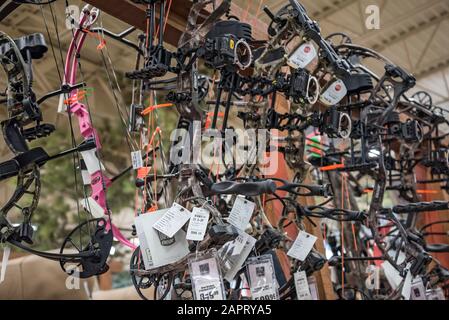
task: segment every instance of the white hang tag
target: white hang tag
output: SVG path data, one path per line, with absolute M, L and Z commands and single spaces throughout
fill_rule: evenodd
M 430 290 L 426 293 L 427 300 L 446 300 L 444 292 L 442 289 L 443 288 L 438 288 Z
M 288 59 L 287 62 L 292 68 L 296 69 L 300 68 L 303 69 L 307 67 L 317 56 L 317 52 L 315 48 L 311 42 L 305 42 L 307 43 L 303 43 Z
M 182 259 L 189 254 L 189 250 L 188 243 L 186 239 L 186 234 L 183 230 L 179 230 L 172 238 L 168 237 L 154 229 L 153 226 L 156 222 L 162 218 L 169 209 L 166 209 L 140 215 L 135 220 L 135 224 L 146 271 L 164 266 L 175 263 Z
M 246 235 L 245 243 L 243 247 L 238 254 L 234 247 L 239 246 L 235 241 L 226 243 L 218 252 L 219 257 L 222 263 L 222 268 L 224 271 L 224 277 L 227 281 L 231 282 L 234 278 L 243 265 L 249 255 L 255 244 L 257 240 L 250 235 Z
M 86 198 L 88 199 L 83 199 L 81 200 L 81 204 L 86 211 L 90 213 L 93 217 L 98 219 L 103 217 L 105 216 L 105 212 L 103 208 L 91 197 Z
M 88 172 L 92 175 L 97 172 L 101 170 L 105 170 L 104 166 L 103 165 L 100 161 L 96 154 L 96 149 L 80 152 L 85 163 Z
M 192 216 L 189 222 L 187 233 L 187 240 L 197 241 L 201 241 L 204 239 L 209 219 L 210 214 L 208 210 L 201 208 L 194 207 L 192 211 Z
M 405 278 L 401 294 L 405 301 L 406 300 L 410 300 L 411 294 L 411 288 L 413 277 L 410 271 L 411 264 L 410 263 L 406 265 L 407 274 Z
M 253 300 L 278 300 L 279 298 L 276 281 L 274 268 L 273 259 L 271 255 L 265 255 L 254 258 L 248 260 L 247 268 L 249 276 L 249 279 L 251 294 Z
M 223 246 L 219 251 L 228 256 L 233 256 L 238 255 L 241 253 L 245 246 L 250 235 L 244 232 L 240 232 L 238 237 L 233 240 L 226 243 Z
M 427 300 L 426 297 L 426 291 L 421 277 L 418 277 L 413 280 L 411 288 L 411 300 Z
M 189 270 L 192 283 L 194 298 L 196 300 L 226 300 L 223 283 L 217 261 L 216 257 L 213 256 L 208 258 L 194 259 L 189 261 Z
M 142 155 L 141 150 L 137 150 L 139 151 L 135 151 L 131 152 L 131 158 L 133 169 L 136 170 L 141 168 L 144 166 L 143 163 Z
M 231 246 L 233 246 L 232 253 L 233 255 L 237 255 L 241 253 L 244 248 L 247 241 L 250 236 L 249 235 L 249 234 L 243 232 L 239 234 L 239 235 L 235 240 L 231 242 Z
M 184 225 L 191 217 L 191 212 L 176 203 L 171 207 L 152 227 L 165 235 L 171 239 Z
M 304 261 L 305 260 L 312 249 L 317 239 L 317 237 L 307 233 L 303 231 L 300 231 L 295 241 L 290 249 L 287 254 L 289 256 L 300 261 Z
M 374 265 L 369 265 L 366 270 L 366 272 L 368 275 L 367 279 L 365 281 L 365 285 L 368 290 L 379 290 L 380 288 L 380 272 L 379 267 L 378 267 Z
M 5 280 L 6 272 L 9 261 L 9 258 L 11 249 L 9 246 L 5 246 L 3 250 L 3 255 L 1 268 L 0 275 L 0 284 Z
M 329 85 L 325 92 L 321 94 L 320 100 L 322 103 L 328 106 L 332 106 L 337 104 L 345 97 L 347 93 L 347 89 L 343 81 L 339 79 Z
M 309 286 L 306 273 L 305 271 L 299 271 L 294 274 L 294 278 L 296 291 L 298 300 L 312 300 L 312 297 Z
M 247 227 L 254 211 L 255 207 L 255 203 L 248 200 L 241 196 L 238 196 L 235 201 L 229 216 L 228 221 L 230 224 L 234 226 L 240 230 L 244 231 Z
M 313 276 L 309 277 L 308 278 L 309 287 L 312 299 L 316 301 L 319 300 L 318 287 L 316 278 Z

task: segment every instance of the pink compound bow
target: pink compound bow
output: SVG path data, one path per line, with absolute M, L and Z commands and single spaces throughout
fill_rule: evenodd
M 100 151 L 102 147 L 98 133 L 92 124 L 91 116 L 87 107 L 78 101 L 79 89 L 70 92 L 68 102 L 67 112 L 69 112 L 76 115 L 81 133 L 85 141 L 95 141 L 96 148 L 88 151 L 80 152 L 85 163 L 88 173 L 89 178 L 83 179 L 85 184 L 90 184 L 91 188 L 91 195 L 84 203 L 85 208 L 97 219 L 108 215 L 108 231 L 111 227 L 114 236 L 118 241 L 134 250 L 137 246 L 129 241 L 111 221 L 111 213 L 107 204 L 107 188 L 111 185 L 111 181 L 103 172 L 101 161 L 97 155 L 97 151 Z M 99 14 L 99 10 L 86 5 L 83 9 L 80 18 L 79 25 L 74 32 L 72 41 L 68 50 L 65 65 L 65 71 L 64 84 L 75 85 L 78 66 L 78 57 L 87 35 L 90 28 L 96 20 Z

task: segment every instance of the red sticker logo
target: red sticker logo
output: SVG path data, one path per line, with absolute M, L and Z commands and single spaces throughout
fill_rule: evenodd
M 306 53 L 309 53 L 311 50 L 310 46 L 306 46 L 304 49 L 305 54 Z
M 335 89 L 338 93 L 342 88 L 343 87 L 339 84 L 338 83 L 335 87 Z

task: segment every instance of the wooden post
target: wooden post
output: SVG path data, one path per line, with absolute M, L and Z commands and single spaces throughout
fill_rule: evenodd
M 331 279 L 329 269 L 326 264 L 320 272 L 316 274 L 319 296 L 321 300 L 335 300 L 336 298 Z M 316 249 L 323 254 L 325 253 L 323 237 L 318 219 L 315 219 L 317 227 L 314 227 L 309 221 L 305 221 L 306 231 L 314 235 L 318 238 L 316 244 Z M 272 177 L 280 178 L 291 181 L 294 177 L 294 173 L 287 165 L 283 155 L 278 153 L 278 159 L 279 167 L 277 172 Z M 272 211 L 267 214 L 271 222 L 276 225 L 277 222 L 281 216 L 282 212 L 282 204 L 277 201 L 272 205 L 271 210 Z M 285 113 L 289 112 L 288 101 L 283 97 L 279 95 L 276 99 L 277 103 L 276 107 L 276 111 L 280 113 Z M 299 200 L 301 205 L 310 206 L 315 204 L 314 198 L 309 197 L 301 197 Z M 293 225 L 286 230 L 290 238 L 295 239 L 298 234 L 297 229 Z M 280 255 L 281 264 L 285 269 L 285 265 L 288 265 L 287 257 L 285 255 Z M 305 182 L 310 184 L 310 177 L 308 177 L 308 181 Z M 282 198 L 282 193 L 279 194 Z
M 428 193 L 421 195 L 422 197 L 421 201 L 425 202 L 438 201 L 449 201 L 449 195 L 441 189 L 438 184 L 426 184 L 424 185 L 420 185 L 418 189 L 429 190 L 434 190 L 435 194 Z M 419 214 L 417 221 L 418 228 L 431 223 L 444 220 L 449 220 L 449 210 L 445 211 L 433 212 Z M 440 224 L 430 227 L 428 231 L 439 233 L 446 233 L 446 235 L 432 235 L 426 238 L 427 243 L 432 244 L 437 243 L 442 244 L 444 243 L 449 244 L 447 233 L 449 232 L 449 223 L 445 224 Z M 416 169 L 416 174 L 417 180 L 431 180 L 430 169 L 429 169 L 419 165 Z M 431 255 L 437 259 L 444 267 L 449 268 L 449 254 L 445 253 L 432 253 Z

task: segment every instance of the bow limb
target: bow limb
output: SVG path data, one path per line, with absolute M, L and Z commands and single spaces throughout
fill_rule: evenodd
M 91 206 L 100 206 L 103 215 L 107 215 L 109 218 L 107 222 L 107 230 L 112 230 L 114 237 L 123 244 L 135 250 L 136 246 L 129 241 L 111 221 L 111 213 L 107 203 L 107 189 L 111 184 L 111 179 L 103 173 L 103 165 L 97 155 L 97 151 L 101 150 L 102 147 L 99 135 L 92 122 L 91 115 L 87 106 L 78 102 L 79 90 L 74 90 L 69 94 L 68 105 L 68 111 L 76 116 L 81 134 L 85 142 L 89 140 L 94 140 L 96 148 L 90 150 L 81 152 L 82 157 L 86 165 L 90 177 L 91 195 L 84 203 L 87 208 L 92 209 Z M 95 21 L 99 13 L 97 9 L 91 9 L 87 6 L 83 8 L 83 13 L 80 19 L 79 27 L 75 32 L 68 51 L 66 59 L 65 72 L 65 78 L 66 84 L 72 85 L 76 82 L 78 66 L 78 58 L 90 27 Z M 89 210 L 93 215 L 93 210 Z M 101 213 L 96 214 L 101 215 Z

